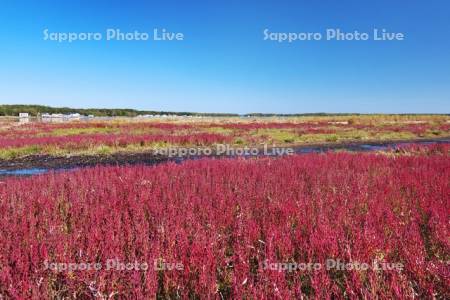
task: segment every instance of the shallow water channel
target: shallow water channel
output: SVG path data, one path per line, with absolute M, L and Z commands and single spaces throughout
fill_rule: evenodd
M 394 148 L 402 147 L 413 144 L 427 145 L 434 144 L 450 144 L 450 139 L 442 139 L 444 140 L 432 141 L 398 142 L 375 143 L 359 144 L 351 144 L 335 145 L 304 147 L 306 146 L 293 147 L 293 149 L 296 154 L 319 153 L 334 151 L 342 151 L 342 150 L 354 152 L 367 152 L 388 150 Z M 72 168 L 32 168 L 24 169 L 6 170 L 0 169 L 0 177 L 12 177 L 38 175 L 53 171 L 62 172 L 81 168 L 79 167 Z M 158 162 L 162 162 L 173 161 L 177 163 L 180 163 L 186 160 L 193 159 L 198 159 L 203 157 L 196 156 L 194 157 L 187 157 L 163 160 Z M 145 161 L 141 163 L 148 164 Z

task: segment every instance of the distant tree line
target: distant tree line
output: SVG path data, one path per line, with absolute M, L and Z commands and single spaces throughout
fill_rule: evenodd
M 134 117 L 140 115 L 165 115 L 188 116 L 223 117 L 286 117 L 319 116 L 347 116 L 370 115 L 372 114 L 349 113 L 325 113 L 321 112 L 317 113 L 300 113 L 286 114 L 264 113 L 252 113 L 243 115 L 227 113 L 207 113 L 185 112 L 152 111 L 128 109 L 100 109 L 96 108 L 82 109 L 63 107 L 53 107 L 38 105 L 0 105 L 0 116 L 17 116 L 21 113 L 29 113 L 30 116 L 38 116 L 45 113 L 54 114 L 63 114 L 78 113 L 82 115 L 89 115 L 109 117 L 119 116 L 120 117 Z M 424 115 L 422 114 L 416 114 L 407 113 L 403 114 L 379 114 L 382 115 Z M 428 115 L 450 115 L 448 114 L 425 114 Z
M 409 116 L 432 115 L 442 115 L 449 116 L 450 114 L 424 113 L 426 114 L 418 113 L 410 113 L 390 114 L 376 113 L 372 114 L 358 113 L 327 113 L 320 112 L 316 113 L 297 113 L 287 114 L 265 113 L 253 113 L 242 115 L 248 117 L 300 117 L 311 116 L 315 117 L 326 116 L 368 116 L 378 115 L 389 116 Z
M 225 117 L 232 116 L 239 116 L 238 114 L 216 113 L 206 113 L 184 112 L 149 111 L 144 110 L 124 109 L 100 109 L 94 108 L 84 109 L 80 109 L 64 107 L 53 107 L 38 105 L 0 105 L 0 116 L 17 116 L 21 113 L 29 113 L 30 116 L 38 116 L 45 113 L 54 114 L 63 114 L 78 113 L 82 115 L 88 115 L 112 117 L 116 116 L 123 117 L 134 117 L 140 115 L 156 115 L 199 116 L 221 116 Z

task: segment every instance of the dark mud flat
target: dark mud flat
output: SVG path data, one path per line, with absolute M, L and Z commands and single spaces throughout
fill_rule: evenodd
M 142 164 L 151 165 L 169 161 L 180 162 L 189 159 L 198 159 L 203 157 L 201 156 L 171 157 L 156 155 L 152 152 L 143 152 L 141 153 L 117 153 L 109 155 L 80 155 L 66 156 L 34 155 L 12 160 L 0 160 L 0 177 L 5 176 L 25 176 L 45 173 L 53 170 L 62 171 L 98 165 L 110 166 L 123 165 L 131 165 Z M 296 154 L 317 153 L 342 150 L 360 152 L 380 151 L 410 144 L 446 144 L 450 143 L 450 138 L 440 138 L 438 139 L 404 140 L 390 141 L 361 141 L 344 143 L 314 144 L 293 146 L 285 145 L 277 148 L 292 148 Z M 225 157 L 213 154 L 207 157 Z M 264 151 L 260 150 L 261 155 L 264 155 Z
M 11 171 L 25 169 L 69 169 L 86 167 L 98 165 L 118 165 L 137 164 L 141 163 L 148 164 L 154 164 L 167 161 L 168 157 L 156 156 L 150 152 L 148 153 L 117 153 L 109 155 L 80 155 L 62 156 L 40 155 L 34 155 L 12 160 L 0 160 L 0 170 L 7 171 Z

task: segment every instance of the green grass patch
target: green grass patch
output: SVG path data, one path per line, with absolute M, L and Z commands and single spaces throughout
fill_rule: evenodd
M 385 132 L 378 132 L 374 134 L 374 138 L 380 140 L 394 140 L 413 139 L 418 137 L 418 136 L 410 132 L 395 132 L 387 131 Z
M 206 129 L 205 132 L 210 133 L 220 134 L 225 135 L 229 135 L 233 134 L 234 131 L 231 129 L 224 128 L 220 127 L 210 127 Z
M 265 142 L 290 143 L 293 143 L 299 140 L 299 136 L 291 130 L 285 129 L 286 130 L 278 129 L 257 129 L 259 130 L 254 130 L 250 132 L 250 136 L 259 138 L 260 139 L 265 140 Z
M 30 146 L 17 148 L 12 148 L 0 149 L 0 159 L 8 160 L 26 156 L 31 155 L 39 154 L 43 151 L 41 147 L 36 145 L 35 145 Z

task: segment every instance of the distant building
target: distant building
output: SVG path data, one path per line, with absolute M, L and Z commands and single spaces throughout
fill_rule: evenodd
M 19 113 L 19 118 L 28 118 L 29 117 L 29 113 Z
M 78 113 L 71 113 L 73 114 L 65 115 L 64 116 L 65 118 L 79 120 L 82 116 Z

